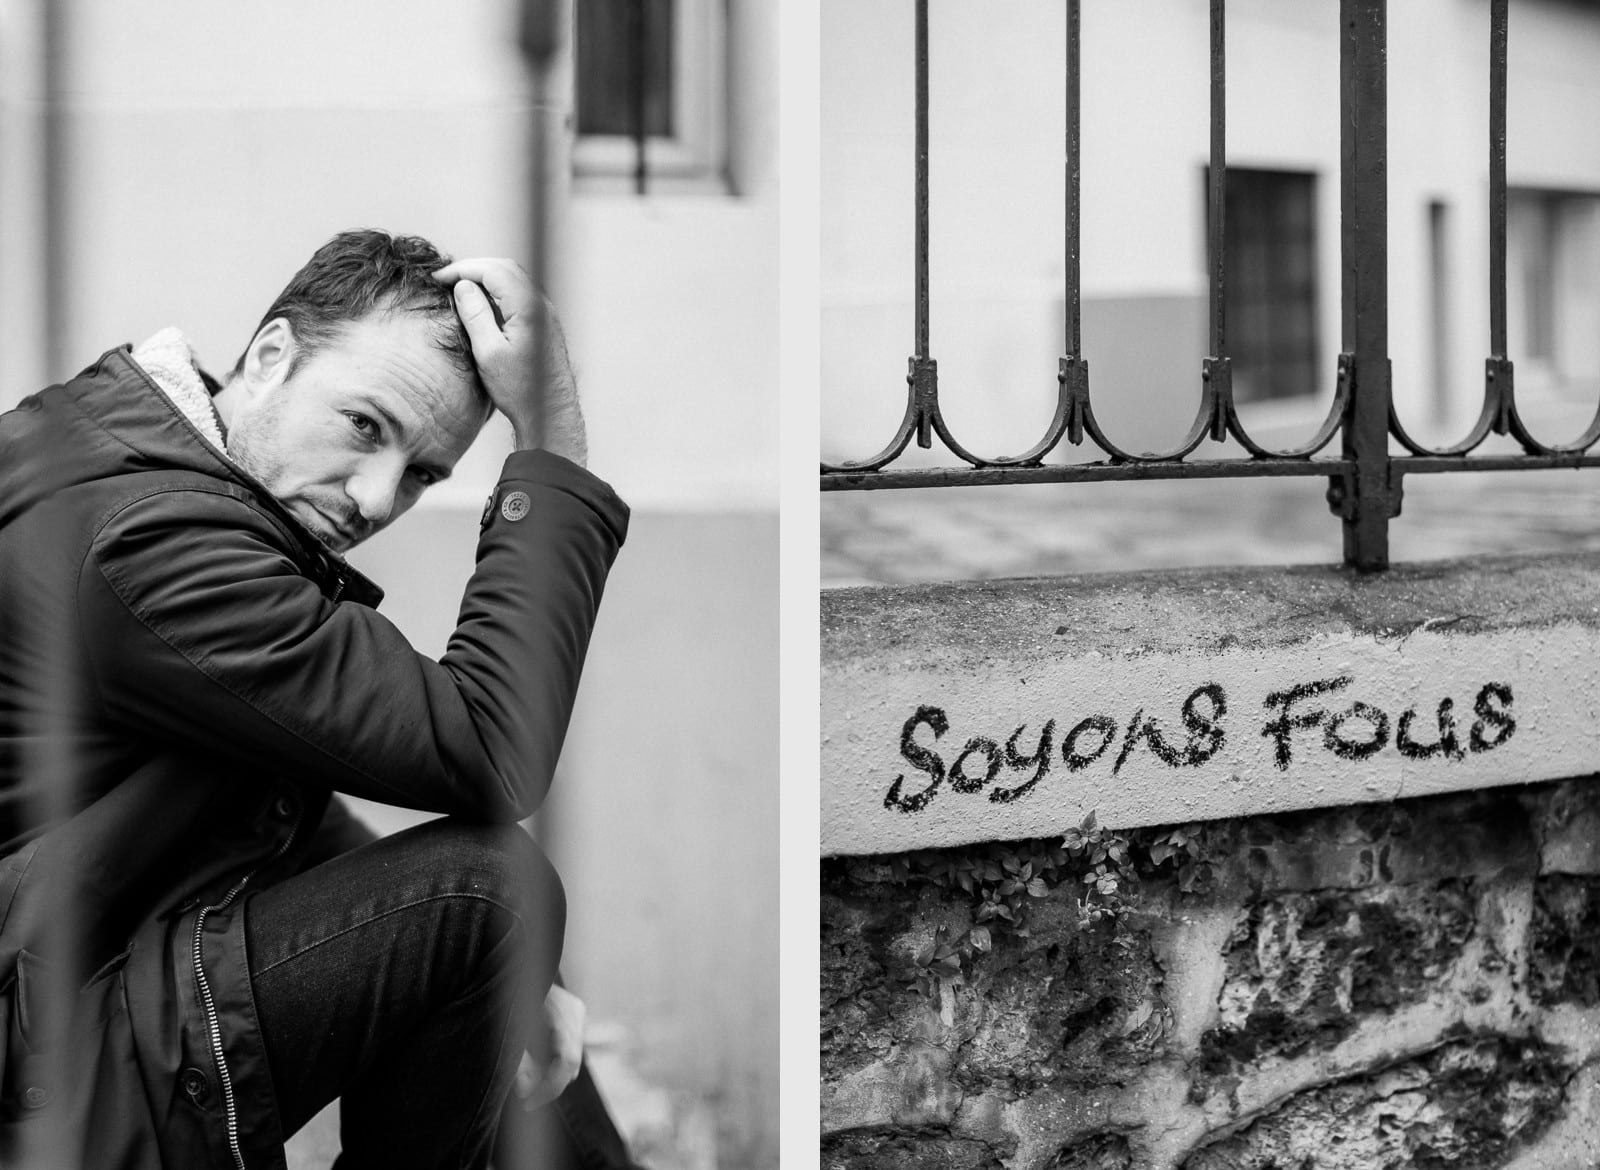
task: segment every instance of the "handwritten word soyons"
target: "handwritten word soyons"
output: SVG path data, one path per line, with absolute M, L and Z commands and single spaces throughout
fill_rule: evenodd
M 1117 775 L 1135 751 L 1146 751 L 1171 768 L 1198 767 L 1212 758 L 1227 742 L 1228 700 L 1221 685 L 1207 682 L 1186 698 L 1171 729 L 1141 707 L 1123 725 L 1106 713 L 1083 717 L 1057 740 L 1057 721 L 1048 719 L 1031 743 L 1023 740 L 1028 724 L 1019 725 L 1004 742 L 982 735 L 971 736 L 949 766 L 938 752 L 916 740 L 919 729 L 928 728 L 936 744 L 950 729 L 944 709 L 920 705 L 901 728 L 900 755 L 929 780 L 919 791 L 905 792 L 906 775 L 897 776 L 884 797 L 884 807 L 912 813 L 922 810 L 947 781 L 952 792 L 971 795 L 987 791 L 989 802 L 1007 804 L 1031 792 L 1059 760 L 1071 774 L 1111 755 L 1111 775 Z M 1287 771 L 1296 751 L 1320 748 L 1341 759 L 1365 760 L 1391 745 L 1406 759 L 1459 761 L 1469 753 L 1483 753 L 1506 743 L 1516 730 L 1511 687 L 1502 683 L 1485 683 L 1473 703 L 1474 718 L 1463 741 L 1451 697 L 1440 700 L 1430 719 L 1412 705 L 1394 721 L 1386 711 L 1359 699 L 1342 708 L 1333 698 L 1351 686 L 1353 677 L 1347 675 L 1308 682 L 1266 695 L 1263 705 L 1266 718 L 1258 734 L 1269 742 L 1277 770 Z

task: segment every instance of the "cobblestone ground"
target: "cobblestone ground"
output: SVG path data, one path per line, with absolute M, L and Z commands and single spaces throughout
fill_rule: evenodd
M 1325 502 L 1326 479 L 1317 478 L 1074 484 L 824 493 L 821 502 L 821 578 L 824 587 L 1232 564 L 1338 563 L 1342 558 L 1342 527 Z M 1390 525 L 1390 560 L 1413 561 L 1465 556 L 1600 549 L 1600 469 L 1407 476 L 1402 515 Z

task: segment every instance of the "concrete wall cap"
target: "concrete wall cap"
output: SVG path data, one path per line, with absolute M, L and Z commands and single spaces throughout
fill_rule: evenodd
M 1365 802 L 1591 774 L 1600 746 L 1600 554 L 1571 554 L 1406 564 L 1369 576 L 1339 567 L 1229 568 L 825 591 L 822 597 L 822 852 L 856 854 L 1050 835 L 1093 812 L 1110 827 L 1173 823 Z

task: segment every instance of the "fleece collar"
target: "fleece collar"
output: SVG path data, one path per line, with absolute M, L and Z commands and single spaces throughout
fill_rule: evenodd
M 193 348 L 179 329 L 168 326 L 133 348 L 131 356 L 205 438 L 219 450 L 227 452 L 220 418 L 212 401 L 211 393 L 200 373 Z

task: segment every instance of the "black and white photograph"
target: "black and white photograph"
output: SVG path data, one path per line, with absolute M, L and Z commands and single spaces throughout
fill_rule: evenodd
M 210 0 L 0 0 L 0 1170 L 1595 1170 L 1600 1143 L 1600 4 L 1585 0 Z
M 881 0 L 823 0 L 820 33 L 820 1163 L 831 1170 L 1202 1170 L 1592 1167 L 1600 1163 L 1600 788 L 1600 475 L 1600 8 L 1555 0 Z
M 364 0 L 335 4 L 0 0 L 0 1164 L 10 1170 L 301 1170 L 428 1167 L 714 1170 L 778 1166 L 777 30 L 774 7 L 749 0 Z

